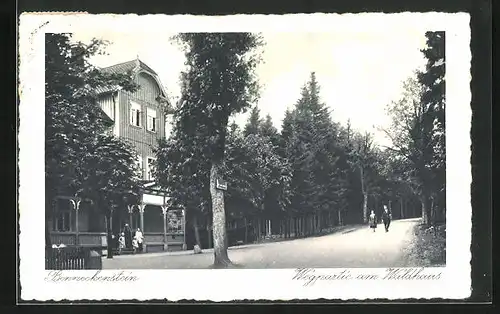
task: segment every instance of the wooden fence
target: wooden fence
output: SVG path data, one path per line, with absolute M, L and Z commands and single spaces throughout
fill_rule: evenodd
M 45 265 L 46 270 L 74 270 L 97 269 L 102 269 L 102 262 L 101 255 L 93 249 L 85 247 L 64 247 L 60 248 L 46 248 Z

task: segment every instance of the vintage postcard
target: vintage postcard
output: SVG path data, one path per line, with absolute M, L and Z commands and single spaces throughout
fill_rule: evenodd
M 469 14 L 409 13 L 394 14 L 327 14 L 207 16 L 127 15 L 72 13 L 22 13 L 19 26 L 19 213 L 19 244 L 21 299 L 26 301 L 91 300 L 189 300 L 210 301 L 320 299 L 333 300 L 467 298 L 471 290 L 471 211 L 470 192 L 471 64 Z

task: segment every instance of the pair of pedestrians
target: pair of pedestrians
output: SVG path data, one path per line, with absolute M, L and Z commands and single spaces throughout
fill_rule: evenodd
M 389 231 L 389 227 L 392 219 L 392 215 L 390 211 L 388 209 L 386 205 L 384 205 L 384 211 L 382 215 L 382 219 L 384 224 L 385 231 L 387 232 Z M 372 210 L 370 214 L 369 221 L 370 227 L 375 233 L 377 226 L 377 220 L 374 211 Z

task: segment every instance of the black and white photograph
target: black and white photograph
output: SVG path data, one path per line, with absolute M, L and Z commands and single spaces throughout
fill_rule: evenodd
M 274 28 L 271 15 L 256 28 L 250 17 L 234 28 L 222 28 L 238 20 L 229 18 L 214 27 L 201 20 L 196 28 L 187 17 L 188 28 L 172 28 L 181 18 L 163 25 L 159 16 L 108 17 L 104 15 L 48 16 L 46 22 L 38 16 L 38 33 L 32 30 L 30 44 L 36 34 L 37 81 L 37 113 L 38 117 L 24 119 L 25 135 L 38 133 L 37 152 L 23 158 L 35 158 L 21 173 L 21 184 L 27 184 L 27 170 L 36 168 L 38 225 L 35 239 L 20 244 L 44 254 L 44 276 L 61 286 L 65 276 L 80 273 L 131 277 L 143 270 L 241 271 L 248 280 L 248 270 L 289 270 L 289 281 L 324 288 L 332 278 L 406 280 L 429 284 L 443 275 L 456 258 L 470 243 L 470 230 L 457 249 L 450 248 L 450 233 L 466 232 L 467 227 L 459 224 L 470 219 L 470 197 L 458 194 L 467 189 L 470 172 L 461 175 L 459 171 L 470 169 L 467 130 L 470 99 L 449 94 L 457 86 L 468 86 L 470 71 L 462 81 L 450 75 L 449 61 L 465 60 L 463 68 L 468 72 L 470 59 L 451 56 L 449 39 L 456 36 L 444 22 L 440 28 L 435 18 L 406 19 L 379 15 L 362 22 L 364 17 L 319 16 L 345 27 Z M 35 130 L 26 131 L 32 118 L 39 120 Z M 380 269 L 379 275 L 362 274 L 363 269 Z M 20 197 L 29 199 L 36 196 L 22 193 Z M 21 235 L 23 231 L 23 210 L 21 206 Z M 21 106 L 34 107 L 21 99 Z M 26 220 L 24 228 L 35 228 Z M 350 282 L 345 290 L 354 291 Z M 377 287 L 371 281 L 365 287 Z M 450 210 L 455 217 L 450 224 Z

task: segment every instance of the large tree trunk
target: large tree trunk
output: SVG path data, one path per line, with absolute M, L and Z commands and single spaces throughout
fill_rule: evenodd
M 248 228 L 247 219 L 248 218 L 244 217 L 245 231 L 244 238 L 244 242 L 245 244 L 248 243 Z
M 434 225 L 435 217 L 436 219 L 435 210 L 435 204 L 434 197 L 431 197 L 430 204 L 429 212 L 428 213 L 429 221 L 428 225 Z
M 261 221 L 260 217 L 258 218 L 257 219 L 257 242 L 260 242 L 261 236 Z
M 284 238 L 289 238 L 289 234 L 290 222 L 289 217 L 285 216 L 284 219 Z
M 298 224 L 299 236 L 303 236 L 303 216 L 300 216 L 298 219 Z
M 429 198 L 425 196 L 422 196 L 421 200 L 422 210 L 422 219 L 425 224 L 430 226 L 431 224 L 431 207 L 429 203 Z
M 364 190 L 363 195 L 363 222 L 366 223 L 368 222 L 368 195 Z
M 293 220 L 293 218 L 289 217 L 287 222 L 287 238 L 291 238 L 292 236 Z
M 422 208 L 421 207 L 422 214 L 422 220 L 424 224 L 427 224 L 428 220 L 427 213 L 427 203 L 425 199 L 424 198 L 421 200 L 421 204 Z
M 45 224 L 45 244 L 46 248 L 50 248 L 52 247 L 50 234 L 49 227 L 49 223 L 48 219 L 46 219 Z
M 106 216 L 106 220 L 107 240 L 107 257 L 108 259 L 112 259 L 113 257 L 113 245 L 114 243 L 112 235 L 111 222 L 111 217 L 110 213 L 107 213 Z
M 404 219 L 404 208 L 403 206 L 404 202 L 402 196 L 400 199 L 400 219 Z
M 318 213 L 316 217 L 316 232 L 321 232 L 323 228 L 322 227 L 322 216 L 321 211 L 318 211 Z
M 206 248 L 212 248 L 212 228 L 210 222 L 207 222 L 207 227 L 208 243 L 207 242 L 208 247 Z
M 197 219 L 197 215 L 195 213 L 193 216 L 193 226 L 195 237 L 195 244 L 199 246 L 200 250 L 202 248 L 201 243 L 199 229 L 199 227 Z
M 49 222 L 51 222 L 53 214 L 53 210 L 52 203 L 53 198 L 52 195 L 47 193 L 46 195 L 45 210 L 45 244 L 46 248 L 51 248 L 52 246 L 50 234 L 50 231 L 51 227 L 49 226 Z
M 224 192 L 216 188 L 216 181 L 220 174 L 222 165 L 220 161 L 216 162 L 212 162 L 210 177 L 210 190 L 212 202 L 213 222 L 213 233 L 214 255 L 214 266 L 219 267 L 225 267 L 231 264 L 227 251 L 227 243 L 226 222 L 224 202 Z
M 362 167 L 361 166 L 359 167 L 360 171 L 360 177 L 361 187 L 361 191 L 363 195 L 363 222 L 366 223 L 368 222 L 368 199 L 368 195 L 365 184 L 364 175 L 364 171 Z

